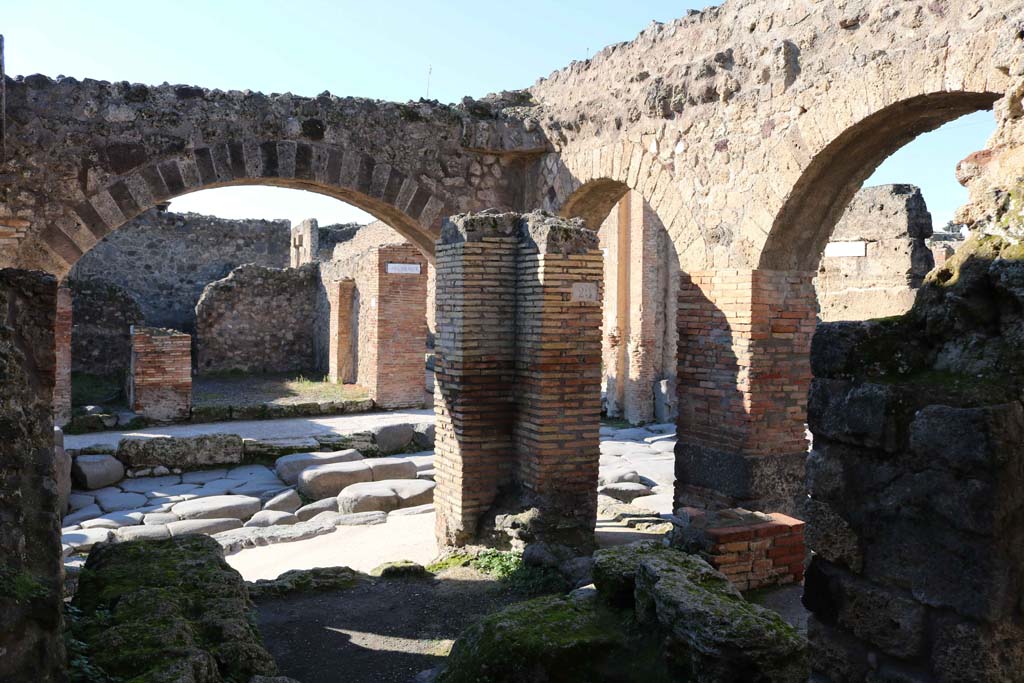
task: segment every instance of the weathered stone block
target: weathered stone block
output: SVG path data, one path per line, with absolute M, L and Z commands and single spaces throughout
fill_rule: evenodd
M 243 444 L 240 436 L 228 434 L 213 434 L 191 437 L 173 437 L 127 438 L 120 441 L 116 453 L 117 458 L 129 468 L 164 466 L 170 468 L 188 469 L 223 464 L 240 464 L 243 459 Z

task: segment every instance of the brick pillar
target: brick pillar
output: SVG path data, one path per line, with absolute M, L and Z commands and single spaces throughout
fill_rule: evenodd
M 810 343 L 816 324 L 817 305 L 812 283 L 813 273 L 757 270 L 716 270 L 682 275 L 679 299 L 679 440 L 676 451 L 676 502 L 699 507 L 744 507 L 758 510 L 792 512 L 803 489 L 804 462 L 806 455 L 806 397 L 810 379 Z
M 516 341 L 516 398 L 517 412 L 514 434 L 517 457 L 517 480 L 542 514 L 539 520 L 546 540 L 582 547 L 592 544 L 596 515 L 599 448 L 601 361 L 601 293 L 603 266 L 601 254 L 595 247 L 593 232 L 570 228 L 566 222 L 532 214 L 524 217 L 518 256 Z
M 64 680 L 64 646 L 61 634 L 62 606 L 62 577 L 59 509 L 52 406 L 54 401 L 57 282 L 51 275 L 3 268 L 0 272 L 0 395 L 0 681 L 29 681 L 47 683 Z
M 191 336 L 174 330 L 131 326 L 132 346 L 128 392 L 131 409 L 147 419 L 162 422 L 187 419 L 190 415 L 191 405 Z
M 436 252 L 437 367 L 435 393 L 437 424 L 435 455 L 438 536 L 440 544 L 457 545 L 475 540 L 483 516 L 497 501 L 499 489 L 505 488 L 500 505 L 506 520 L 525 510 L 536 510 L 539 515 L 528 515 L 530 528 L 516 527 L 516 539 L 526 542 L 540 538 L 582 547 L 592 544 L 595 518 L 600 406 L 600 334 L 602 265 L 595 234 L 569 222 L 539 213 L 527 215 L 488 213 L 455 217 L 445 224 Z
M 385 408 L 422 407 L 426 400 L 424 385 L 424 359 L 427 342 L 426 303 L 427 283 L 427 261 L 419 249 L 410 244 L 380 247 L 377 251 L 378 304 L 376 309 L 377 379 L 370 395 L 377 405 Z
M 629 323 L 626 350 L 628 369 L 623 408 L 623 417 L 632 424 L 651 422 L 654 418 L 654 386 L 657 375 L 657 360 L 656 319 L 659 302 L 658 284 L 659 258 L 659 231 L 664 230 L 657 216 L 641 195 L 630 192 L 627 197 L 636 194 L 629 202 L 629 303 Z
M 70 290 L 65 283 L 60 286 L 57 291 L 55 330 L 54 334 L 56 370 L 54 393 L 54 421 L 56 426 L 62 427 L 71 420 L 71 377 L 72 355 L 72 298 Z
M 435 251 L 436 286 L 435 389 L 435 482 L 436 531 L 440 545 L 463 545 L 475 537 L 479 519 L 495 500 L 499 487 L 509 481 L 513 459 L 512 441 L 516 270 L 516 215 L 489 216 L 458 216 L 445 223 Z
M 355 381 L 355 362 L 353 344 L 353 324 L 355 282 L 350 278 L 326 284 L 329 311 L 329 346 L 328 371 L 329 381 L 333 383 L 350 383 Z

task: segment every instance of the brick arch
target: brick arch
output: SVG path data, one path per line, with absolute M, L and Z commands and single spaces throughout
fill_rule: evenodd
M 944 91 L 921 95 L 898 101 L 866 116 L 841 132 L 810 159 L 790 191 L 775 218 L 760 258 L 759 268 L 777 270 L 815 270 L 828 239 L 856 192 L 886 158 L 921 134 L 932 131 L 949 122 L 972 112 L 991 109 L 1001 95 L 987 92 Z
M 225 143 L 196 148 L 183 155 L 149 161 L 115 178 L 85 200 L 69 208 L 87 232 L 86 244 L 76 243 L 59 230 L 47 230 L 43 236 L 47 246 L 71 266 L 92 245 L 142 212 L 170 199 L 201 190 L 232 186 L 263 185 L 312 191 L 339 199 L 365 211 L 386 223 L 413 244 L 432 260 L 434 243 L 443 217 L 456 212 L 451 201 L 438 195 L 400 169 L 359 151 L 312 143 L 273 140 L 259 143 Z

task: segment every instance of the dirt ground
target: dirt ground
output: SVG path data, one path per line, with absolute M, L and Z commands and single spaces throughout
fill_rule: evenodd
M 259 599 L 257 603 L 260 630 L 267 647 L 276 660 L 282 674 L 310 683 L 409 683 L 421 671 L 435 667 L 443 661 L 456 637 L 481 617 L 528 597 L 508 592 L 502 584 L 472 568 L 463 567 L 445 570 L 435 579 L 381 579 L 342 591 L 318 592 Z
M 268 403 L 285 404 L 361 399 L 367 396 L 366 390 L 358 385 L 333 384 L 318 376 L 288 375 L 231 375 L 195 377 L 193 381 L 193 401 L 195 406 L 220 406 L 225 405 L 238 406 Z

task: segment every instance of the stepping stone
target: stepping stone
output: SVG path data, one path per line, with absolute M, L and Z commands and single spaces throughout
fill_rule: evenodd
M 86 520 L 81 523 L 82 529 L 97 528 L 116 529 L 121 527 L 138 525 L 142 523 L 144 515 L 140 512 L 135 511 L 131 512 L 117 512 Z
M 100 494 L 96 496 L 98 504 L 104 512 L 112 512 L 116 511 L 129 510 L 147 505 L 148 500 L 144 495 L 137 493 L 132 493 L 119 492 Z
M 171 508 L 171 512 L 183 520 L 202 519 L 220 519 L 233 518 L 239 520 L 247 520 L 262 508 L 258 498 L 247 496 L 225 495 L 219 495 L 185 501 L 176 504 Z
M 88 490 L 100 489 L 120 481 L 125 475 L 124 465 L 111 454 L 97 454 L 95 455 L 81 455 L 75 458 L 72 465 L 72 479 L 77 487 Z
M 319 465 L 360 460 L 364 457 L 357 451 L 353 449 L 347 449 L 338 451 L 319 453 L 298 453 L 281 457 L 275 461 L 275 470 L 278 478 L 288 484 L 295 484 L 298 480 L 300 473 L 308 467 Z
M 436 428 L 434 422 L 416 424 L 414 428 L 415 433 L 413 439 L 414 443 L 421 448 L 428 449 L 433 449 L 435 444 L 435 436 Z
M 649 487 L 639 483 L 624 482 L 599 487 L 598 491 L 600 495 L 608 496 L 625 503 L 630 503 L 635 499 L 643 496 L 654 495 Z
M 403 459 L 410 461 L 415 465 L 418 472 L 429 470 L 434 468 L 434 451 L 426 451 L 424 452 L 411 454 L 403 457 Z
M 348 487 L 338 495 L 338 511 L 343 514 L 350 513 L 376 511 L 388 512 L 402 508 L 432 503 L 435 484 L 429 481 L 403 479 L 360 483 Z
M 301 521 L 306 521 L 311 519 L 318 514 L 325 511 L 333 512 L 337 512 L 338 508 L 337 497 L 330 497 L 299 508 L 295 513 L 296 517 Z
M 273 482 L 255 481 L 244 482 L 239 486 L 231 489 L 230 493 L 237 495 L 250 495 L 258 498 L 269 492 L 275 493 L 285 488 L 285 484 L 275 478 Z
M 352 462 L 342 462 L 308 467 L 300 473 L 298 481 L 298 490 L 304 495 L 315 500 L 319 500 L 335 496 L 348 486 L 362 482 L 369 482 L 373 480 L 373 474 L 371 469 L 364 460 Z M 415 465 L 409 464 L 415 471 Z
M 115 531 L 115 539 L 120 542 L 139 540 L 160 540 L 170 538 L 170 532 L 166 525 L 140 525 L 142 526 L 124 527 L 120 528 Z
M 288 489 L 277 494 L 263 505 L 263 511 L 280 511 L 292 513 L 296 511 L 303 505 L 300 497 L 296 491 L 292 489 Z
M 389 513 L 389 517 L 398 516 L 411 516 L 423 514 L 427 514 L 435 512 L 435 507 L 432 503 L 409 507 L 402 509 L 395 510 Z
M 144 491 L 145 495 L 151 498 L 163 498 L 179 496 L 195 492 L 201 487 L 196 484 L 179 484 L 173 486 L 165 487 L 155 490 Z
M 431 481 L 435 481 L 435 475 L 436 473 L 434 469 L 430 469 L 428 470 L 422 470 L 417 472 L 417 479 Z
M 400 453 L 408 449 L 416 435 L 415 425 L 408 423 L 399 423 L 401 424 L 380 425 L 371 429 L 370 433 L 372 434 L 378 450 L 383 455 Z
M 265 527 L 277 525 L 289 525 L 297 523 L 300 521 L 294 514 L 288 512 L 267 510 L 261 510 L 254 515 L 251 519 L 244 523 L 244 527 Z
M 599 445 L 600 452 L 602 455 L 613 456 L 620 456 L 624 453 L 629 442 L 611 441 L 602 441 Z
M 143 525 L 152 525 L 157 526 L 164 525 L 181 519 L 176 515 L 169 512 L 161 512 L 159 513 L 149 513 L 144 516 L 143 521 Z
M 675 438 L 654 443 L 650 446 L 655 452 L 673 454 L 675 449 L 676 443 Z
M 626 482 L 637 483 L 641 480 L 639 473 L 632 469 L 620 466 L 620 467 L 601 469 L 598 482 L 599 486 L 603 486 Z
M 158 477 L 140 477 L 133 479 L 128 479 L 121 483 L 120 487 L 123 491 L 143 493 L 152 492 L 162 492 L 162 490 L 176 486 L 181 485 L 181 477 L 177 475 L 169 475 Z
M 95 496 L 90 494 L 74 492 L 69 495 L 69 509 L 73 512 L 86 507 L 95 503 Z
M 92 548 L 95 544 L 108 541 L 112 533 L 111 529 L 100 528 L 96 529 L 84 529 L 61 535 L 61 543 L 72 547 L 74 552 L 85 552 Z
M 205 534 L 210 535 L 242 527 L 242 522 L 236 518 L 215 518 L 211 519 L 188 519 L 167 524 L 167 529 L 172 537 L 176 537 L 189 534 Z
M 370 468 L 373 481 L 395 480 L 402 479 L 416 479 L 417 471 L 416 464 L 406 458 L 395 458 L 381 457 L 367 459 L 363 461 Z
M 218 468 L 214 469 L 188 472 L 181 474 L 181 483 L 202 484 L 220 479 L 225 478 L 228 472 L 227 468 Z
M 93 504 L 82 508 L 64 517 L 62 521 L 62 525 L 69 526 L 76 525 L 85 520 L 95 518 L 103 515 L 103 512 L 98 505 Z

